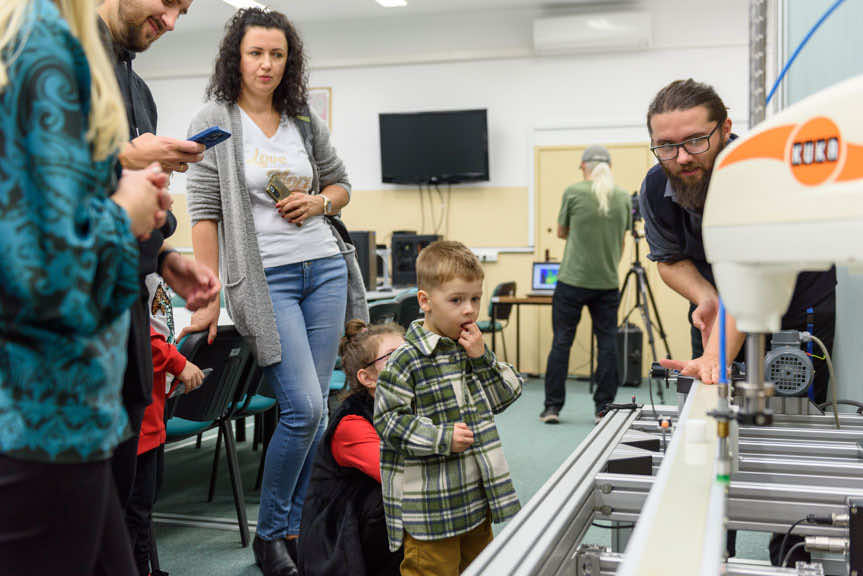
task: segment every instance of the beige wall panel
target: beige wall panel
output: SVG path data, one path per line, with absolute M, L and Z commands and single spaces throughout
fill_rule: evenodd
M 191 251 L 192 247 L 191 234 L 191 222 L 188 215 L 186 199 L 186 194 L 172 194 L 173 201 L 173 205 L 171 209 L 178 222 L 177 228 L 173 236 L 167 240 L 167 244 L 173 248 Z
M 530 291 L 532 261 L 542 259 L 546 247 L 554 259 L 562 258 L 564 242 L 555 237 L 557 215 L 563 189 L 580 179 L 578 165 L 583 148 L 574 147 L 560 148 L 536 148 L 536 254 L 500 253 L 498 261 L 483 264 L 486 274 L 481 319 L 487 319 L 489 297 L 496 284 L 516 280 L 520 296 Z M 446 207 L 446 217 L 440 232 L 448 238 L 461 241 L 472 247 L 515 247 L 527 245 L 528 236 L 528 189 L 524 187 L 472 187 L 454 188 Z M 424 194 L 425 219 L 417 190 L 412 188 L 388 188 L 381 190 L 354 190 L 351 204 L 343 211 L 343 219 L 351 229 L 376 231 L 378 243 L 388 243 L 393 230 L 409 229 L 431 234 L 441 211 L 439 197 L 433 192 L 430 208 L 428 194 Z M 647 245 L 641 240 L 642 260 L 655 293 L 674 358 L 689 358 L 689 327 L 686 319 L 687 303 L 666 287 L 659 277 L 655 265 L 646 259 Z M 522 306 L 521 311 L 521 370 L 543 374 L 552 338 L 551 306 Z M 645 144 L 609 146 L 616 180 L 626 190 L 636 190 L 652 161 Z M 570 360 L 570 373 L 587 374 L 589 355 L 589 316 L 585 309 Z M 184 194 L 175 194 L 173 210 L 178 220 L 178 230 L 169 242 L 172 247 L 191 249 L 191 228 Z M 515 362 L 516 346 L 516 324 L 514 311 L 505 332 L 510 362 Z M 632 262 L 633 241 L 628 235 L 620 269 L 621 283 Z M 631 308 L 635 294 L 629 289 L 621 304 L 621 316 Z M 644 375 L 651 362 L 645 334 L 644 349 Z M 641 326 L 642 320 L 636 311 L 632 321 Z M 664 354 L 657 333 L 658 352 Z M 498 354 L 502 356 L 501 344 L 498 339 Z
M 528 192 L 526 187 L 456 187 L 448 194 L 446 188 L 441 187 L 445 214 L 439 232 L 448 238 L 460 241 L 472 247 L 525 246 L 528 242 Z M 344 209 L 342 217 L 350 229 L 375 230 L 378 243 L 388 243 L 393 230 L 412 230 L 428 234 L 434 233 L 441 220 L 441 200 L 436 191 L 422 193 L 422 206 L 420 193 L 415 187 L 383 190 L 357 190 L 353 192 L 351 203 Z
M 540 147 L 535 150 L 537 203 L 538 253 L 542 255 L 547 248 L 552 259 L 562 258 L 565 241 L 556 237 L 557 217 L 563 192 L 570 185 L 582 179 L 578 164 L 585 147 Z M 690 357 L 689 328 L 687 319 L 688 303 L 663 283 L 654 264 L 645 258 L 648 250 L 645 239 L 639 240 L 641 261 L 654 294 L 666 332 L 673 357 L 684 359 Z M 612 167 L 616 183 L 629 192 L 638 190 L 645 174 L 653 162 L 647 143 L 639 144 L 607 146 L 612 158 Z M 589 313 L 584 309 L 570 359 L 570 373 L 586 373 L 589 369 Z M 536 315 L 533 320 L 538 337 L 535 354 L 546 356 L 552 340 L 550 313 Z M 627 233 L 619 274 L 621 284 L 632 264 L 634 253 L 634 239 Z M 635 301 L 635 287 L 632 283 L 622 297 L 619 315 L 620 319 L 633 308 Z M 643 375 L 647 374 L 652 359 L 646 332 L 643 344 Z M 664 357 L 664 347 L 655 328 L 656 349 L 659 357 Z M 643 321 L 637 309 L 629 319 L 643 329 Z

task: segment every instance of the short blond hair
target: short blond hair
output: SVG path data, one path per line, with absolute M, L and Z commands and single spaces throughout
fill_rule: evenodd
M 417 282 L 418 290 L 428 290 L 437 288 L 444 283 L 457 278 L 471 281 L 484 279 L 484 271 L 479 260 L 472 251 L 463 244 L 455 241 L 440 240 L 434 242 L 421 250 L 416 262 Z

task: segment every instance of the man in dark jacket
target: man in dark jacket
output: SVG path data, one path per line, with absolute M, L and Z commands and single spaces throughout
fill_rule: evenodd
M 667 285 L 690 301 L 693 361 L 662 361 L 665 366 L 679 369 L 708 383 L 718 379 L 718 297 L 711 267 L 705 256 L 701 232 L 701 223 L 710 177 L 717 154 L 734 138 L 725 106 L 713 88 L 690 79 L 672 82 L 657 94 L 648 111 L 648 125 L 652 142 L 651 148 L 660 163 L 648 172 L 642 185 L 639 203 L 645 223 L 645 231 L 650 250 L 649 258 L 656 262 L 660 275 Z M 791 302 L 782 322 L 782 329 L 807 330 L 808 317 L 814 317 L 814 333 L 832 349 L 835 318 L 835 268 L 825 272 L 806 272 L 799 274 Z M 742 347 L 746 335 L 736 330 L 734 319 L 728 315 L 728 358 L 733 358 Z M 816 364 L 816 380 L 813 385 L 816 402 L 824 402 L 827 390 L 827 369 L 821 364 Z
M 103 43 L 115 66 L 117 80 L 125 102 L 130 130 L 130 140 L 121 151 L 120 160 L 123 168 L 141 169 L 158 163 L 164 171 L 186 171 L 188 163 L 202 160 L 203 145 L 188 141 L 156 136 L 157 115 L 156 106 L 150 91 L 144 82 L 132 69 L 132 61 L 136 52 L 143 51 L 165 32 L 172 30 L 180 14 L 185 14 L 192 0 L 179 0 L 170 3 L 159 0 L 105 0 L 98 9 L 100 29 Z M 118 446 L 113 458 L 113 470 L 121 503 L 125 508 L 134 482 L 138 436 L 144 411 L 151 401 L 153 373 L 148 314 L 146 306 L 147 294 L 144 278 L 148 273 L 159 272 L 171 288 L 187 301 L 187 307 L 194 310 L 218 297 L 220 285 L 212 271 L 190 259 L 163 247 L 163 241 L 176 229 L 176 218 L 169 212 L 166 224 L 152 233 L 148 241 L 140 243 L 139 277 L 141 290 L 139 299 L 133 304 L 128 347 L 128 363 L 124 379 L 123 398 L 133 436 Z
M 735 137 L 731 132 L 732 122 L 721 99 L 712 87 L 689 79 L 674 81 L 658 92 L 649 108 L 647 118 L 653 152 L 659 163 L 648 172 L 642 184 L 639 204 L 645 223 L 645 233 L 650 249 L 648 258 L 656 262 L 661 277 L 668 286 L 690 301 L 692 361 L 662 360 L 663 366 L 680 370 L 682 374 L 697 377 L 708 384 L 718 380 L 718 297 L 711 265 L 706 259 L 701 231 L 702 219 L 710 177 L 717 155 Z M 832 351 L 835 321 L 835 267 L 825 272 L 805 272 L 798 275 L 791 302 L 781 322 L 781 329 L 811 330 Z M 815 402 L 824 402 L 827 396 L 828 372 L 824 361 L 814 357 L 815 376 L 812 387 Z M 746 335 L 738 331 L 733 317 L 729 313 L 727 331 L 727 358 L 734 358 L 742 348 Z M 782 536 L 775 534 L 770 543 L 770 554 L 774 565 L 780 564 Z M 734 556 L 735 532 L 729 530 L 728 554 Z M 808 553 L 801 551 L 791 559 L 809 561 Z M 788 546 L 800 541 L 794 536 Z

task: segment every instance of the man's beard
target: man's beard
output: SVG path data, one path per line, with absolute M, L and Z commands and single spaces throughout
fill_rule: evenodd
M 702 178 L 697 181 L 689 181 L 685 180 L 680 176 L 671 173 L 663 166 L 666 175 L 672 185 L 677 203 L 689 210 L 698 214 L 703 214 L 707 192 L 716 158 L 724 147 L 725 143 L 720 141 L 719 147 L 716 151 L 708 169 L 704 169 Z
M 150 25 L 145 21 L 142 25 L 134 24 L 129 14 L 133 12 L 132 7 L 127 4 L 128 0 L 124 0 L 119 3 L 118 8 L 118 17 L 123 27 L 121 43 L 124 47 L 133 52 L 139 53 L 145 51 L 151 43 L 144 40 L 143 28 Z

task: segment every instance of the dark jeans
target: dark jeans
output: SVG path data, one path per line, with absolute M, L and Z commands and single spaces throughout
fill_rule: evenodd
M 133 435 L 122 442 L 116 447 L 111 459 L 111 467 L 121 508 L 125 510 L 132 492 L 135 481 L 137 462 L 137 450 L 142 421 L 146 406 L 127 406 L 126 409 L 129 420 L 129 427 Z
M 140 576 L 146 576 L 150 573 L 149 560 L 153 539 L 151 531 L 151 520 L 152 512 L 162 481 L 164 469 L 164 445 L 137 456 L 137 467 L 133 489 L 126 508 L 125 520 L 129 533 L 131 545 Z
M 592 322 L 598 345 L 596 378 L 597 386 L 594 396 L 595 413 L 601 412 L 606 405 L 614 401 L 619 383 L 616 336 L 617 332 L 617 314 L 620 295 L 616 289 L 600 290 L 581 288 L 558 282 L 552 301 L 552 315 L 554 336 L 551 350 L 548 357 L 545 380 L 545 407 L 561 409 L 565 400 L 565 382 L 567 378 L 570 352 L 583 307 L 587 306 Z
M 111 472 L 109 461 L 68 464 L 19 460 L 0 455 L 0 569 L 0 573 L 18 576 L 57 574 L 68 576 L 133 576 L 136 571 Z

